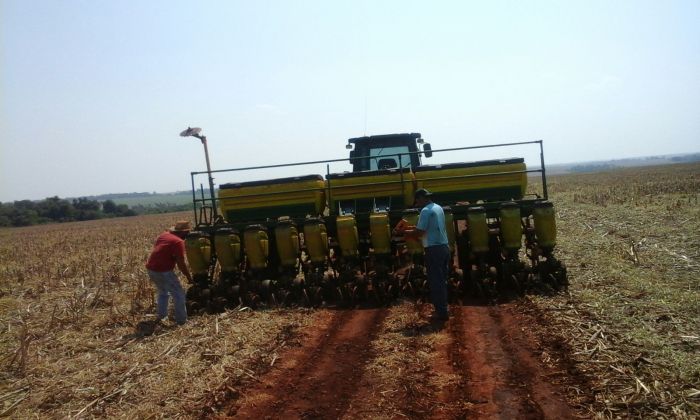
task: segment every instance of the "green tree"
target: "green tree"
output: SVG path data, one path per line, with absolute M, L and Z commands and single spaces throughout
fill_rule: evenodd
M 117 206 L 114 201 L 113 202 L 110 198 L 102 203 L 102 209 L 105 214 L 113 214 L 117 213 Z
M 76 212 L 76 219 L 80 221 L 87 220 L 92 220 L 100 218 L 101 214 L 101 206 L 99 202 L 94 200 L 90 200 L 84 197 L 73 200 L 73 206 Z
M 74 220 L 74 208 L 71 203 L 56 196 L 45 199 L 37 204 L 37 208 L 40 216 L 54 221 L 60 222 Z

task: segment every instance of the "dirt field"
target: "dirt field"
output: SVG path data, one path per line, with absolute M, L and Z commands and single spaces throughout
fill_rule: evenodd
M 287 353 L 275 369 L 267 369 L 238 396 L 232 395 L 217 411 L 242 418 L 294 418 L 361 417 L 376 418 L 407 417 L 429 418 L 495 417 L 514 418 L 569 418 L 577 412 L 566 403 L 564 382 L 569 382 L 567 375 L 539 361 L 539 343 L 522 329 L 531 320 L 511 304 L 495 306 L 475 304 L 452 307 L 452 319 L 444 325 L 428 322 L 428 305 L 406 303 L 392 308 L 339 311 L 319 311 L 313 329 L 301 337 L 297 347 Z M 402 335 L 386 344 L 394 347 L 387 349 L 373 344 L 378 340 L 385 340 L 394 334 Z M 376 369 L 386 369 L 390 371 L 374 375 L 372 369 L 356 369 L 377 364 Z M 423 358 L 411 360 L 413 352 L 422 353 Z
M 598 174 L 550 177 L 551 196 L 557 207 L 560 236 L 559 254 L 570 268 L 570 291 L 556 296 L 532 296 L 493 305 L 472 301 L 451 305 L 451 319 L 445 324 L 430 323 L 430 305 L 402 300 L 386 308 L 240 310 L 192 318 L 184 328 L 154 325 L 153 296 L 143 265 L 155 236 L 179 215 L 166 215 L 0 230 L 0 415 L 13 418 L 80 417 L 173 418 L 502 418 L 641 417 L 694 418 L 700 413 L 700 165 L 678 165 Z

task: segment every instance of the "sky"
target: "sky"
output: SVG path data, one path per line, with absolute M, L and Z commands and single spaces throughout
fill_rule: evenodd
M 418 131 L 435 149 L 543 139 L 546 163 L 562 163 L 700 151 L 700 1 L 371 1 L 78 1 L 0 0 L 0 201 L 135 192 L 167 192 L 190 189 L 190 172 L 205 170 L 204 152 L 199 140 L 177 136 L 186 126 L 200 126 L 207 137 L 212 169 L 220 169 L 345 157 L 348 137 Z M 537 166 L 538 149 L 524 148 L 436 154 L 429 163 L 525 156 L 531 166 Z M 314 166 L 265 171 L 216 174 L 216 183 L 325 172 L 327 168 Z M 348 169 L 347 164 L 334 164 L 331 173 Z

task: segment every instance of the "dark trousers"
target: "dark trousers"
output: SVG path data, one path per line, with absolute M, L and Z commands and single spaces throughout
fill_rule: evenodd
M 447 282 L 449 271 L 449 265 L 450 253 L 448 245 L 438 245 L 425 248 L 425 261 L 430 292 L 432 302 L 435 308 L 437 315 L 441 317 L 448 317 L 447 294 Z

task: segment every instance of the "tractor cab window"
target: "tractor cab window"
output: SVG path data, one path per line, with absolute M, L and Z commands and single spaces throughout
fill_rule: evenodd
M 396 146 L 394 147 L 371 148 L 369 152 L 370 170 L 387 169 L 397 168 L 401 167 L 406 168 L 411 167 L 411 159 L 408 146 Z

